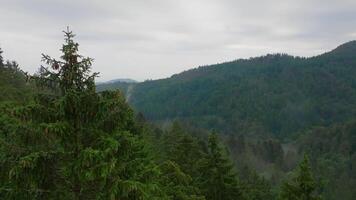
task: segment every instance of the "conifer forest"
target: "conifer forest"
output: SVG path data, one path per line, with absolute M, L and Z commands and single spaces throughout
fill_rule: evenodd
M 0 38 L 0 199 L 9 200 L 208 200 L 356 200 L 356 40 L 350 40 L 329 50 L 305 57 L 272 52 L 258 56 L 225 61 L 182 70 L 170 76 L 136 81 L 125 75 L 114 74 L 122 79 L 109 80 L 101 77 L 102 73 L 95 57 L 90 51 L 94 48 L 108 55 L 107 59 L 121 59 L 143 64 L 150 59 L 116 54 L 112 56 L 105 52 L 112 50 L 90 45 L 91 36 L 70 26 L 63 31 L 49 30 L 63 39 L 53 42 L 62 46 L 51 46 L 47 55 L 46 50 L 29 59 L 41 62 L 34 73 L 25 67 L 29 55 L 16 53 Z M 191 49 L 174 45 L 191 53 L 191 57 L 200 56 Z M 132 35 L 119 41 L 124 45 L 136 36 Z M 177 22 L 178 29 L 184 31 L 184 27 Z M 100 42 L 112 45 L 101 37 Z M 161 37 L 173 38 L 162 33 Z M 82 55 L 89 53 L 93 58 Z M 120 65 L 112 61 L 113 66 Z M 154 61 L 159 64 L 160 58 Z

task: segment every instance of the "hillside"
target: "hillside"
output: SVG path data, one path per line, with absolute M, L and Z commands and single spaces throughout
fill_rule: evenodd
M 331 124 L 345 121 L 354 117 L 356 113 L 356 40 L 343 44 L 330 52 L 310 58 L 295 57 L 283 54 L 269 55 L 247 59 L 241 59 L 230 62 L 200 67 L 174 75 L 170 78 L 120 86 L 125 92 L 128 85 L 133 85 L 130 90 L 130 103 L 138 111 L 143 112 L 148 119 L 157 121 L 179 119 L 201 128 L 214 129 L 227 133 L 244 132 L 242 133 L 272 135 L 283 137 L 318 125 L 327 126 Z
M 312 58 L 301 58 L 278 54 L 208 66 L 184 72 L 167 79 L 140 83 L 117 82 L 96 85 L 98 90 L 93 87 L 94 79 L 89 78 L 76 85 L 78 79 L 60 71 L 70 69 L 63 66 L 73 66 L 82 63 L 74 59 L 64 60 L 59 71 L 55 64 L 33 76 L 22 71 L 15 62 L 0 62 L 0 86 L 2 92 L 0 100 L 0 144 L 6 144 L 0 147 L 0 199 L 55 199 L 59 193 L 61 199 L 70 199 L 74 196 L 92 197 L 111 194 L 113 188 L 124 188 L 126 183 L 134 183 L 128 187 L 136 189 L 136 183 L 145 187 L 154 184 L 159 188 L 159 193 L 148 189 L 143 191 L 150 197 L 166 195 L 166 199 L 183 194 L 182 199 L 209 199 L 210 191 L 216 187 L 227 187 L 222 192 L 224 199 L 228 194 L 233 199 L 265 199 L 275 199 L 280 195 L 288 195 L 294 191 L 285 188 L 303 172 L 311 175 L 307 180 L 316 184 L 309 189 L 326 200 L 343 199 L 355 199 L 356 140 L 355 135 L 355 57 L 355 43 L 347 43 L 331 52 Z M 126 101 L 136 106 L 147 108 L 149 119 L 157 121 L 179 119 L 186 123 L 174 122 L 164 129 L 157 127 L 139 113 L 136 117 Z M 70 172 L 75 177 L 80 171 L 84 177 L 79 187 L 85 188 L 84 193 L 65 187 L 68 181 L 77 182 L 59 173 L 65 169 L 72 169 L 73 163 L 80 168 Z M 116 176 L 125 179 L 124 185 L 112 186 L 105 180 Z M 127 95 L 126 99 L 117 91 L 100 91 L 100 85 L 108 86 L 112 90 L 119 87 Z M 136 200 L 136 190 L 114 194 L 121 199 L 132 193 Z M 208 133 L 212 127 L 229 134 Z M 75 155 L 62 151 L 73 152 L 79 148 L 82 153 Z M 227 182 L 216 182 L 215 177 L 222 177 Z M 94 188 L 98 183 L 108 190 Z M 80 64 L 83 69 L 89 70 L 88 66 Z M 153 175 L 147 180 L 146 172 Z M 124 170 L 118 166 L 128 166 Z M 298 135 L 289 136 L 299 131 Z M 109 163 L 111 170 L 106 170 Z M 311 157 L 303 156 L 305 152 Z
M 130 81 L 129 82 L 123 81 L 109 81 L 107 82 L 96 83 L 96 90 L 100 92 L 101 91 L 105 91 L 116 90 L 118 89 L 125 93 L 127 93 L 127 89 L 129 86 L 134 84 L 138 82 Z M 129 80 L 131 80 L 130 78 Z
M 271 184 L 252 169 L 242 177 L 237 175 L 234 166 L 217 134 L 211 132 L 205 140 L 194 136 L 178 124 L 173 125 L 169 131 L 163 131 L 147 122 L 140 115 L 136 117 L 124 97 L 117 91 L 96 92 L 95 83 L 96 73 L 91 73 L 91 59 L 78 54 L 78 44 L 73 41 L 74 34 L 67 29 L 60 60 L 43 54 L 42 60 L 46 65 L 41 67 L 38 73 L 30 75 L 22 71 L 15 62 L 3 62 L 0 50 L 0 87 L 2 91 L 0 101 L 0 199 L 128 199 L 200 200 L 235 199 L 275 199 L 277 194 L 273 193 Z M 285 189 L 279 190 L 279 185 L 275 184 L 275 188 L 282 193 L 293 193 Z M 299 166 L 305 163 L 309 166 L 308 160 L 304 159 Z

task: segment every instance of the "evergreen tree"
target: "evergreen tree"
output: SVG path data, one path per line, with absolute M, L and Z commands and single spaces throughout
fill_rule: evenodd
M 313 177 L 309 163 L 309 159 L 307 155 L 305 153 L 303 160 L 300 164 L 297 173 L 296 171 L 296 176 L 289 182 L 284 183 L 281 190 L 280 199 L 285 200 L 318 200 L 322 198 L 317 194 L 316 193 L 318 186 L 316 182 Z
M 3 67 L 4 63 L 2 62 L 4 62 L 2 54 L 3 52 L 1 48 L 0 49 L 0 67 Z
M 171 129 L 165 134 L 163 138 L 162 145 L 165 148 L 161 150 L 164 155 L 164 161 L 162 165 L 162 171 L 165 172 L 164 177 L 166 183 L 162 185 L 169 185 L 169 187 L 166 186 L 168 193 L 175 197 L 172 199 L 201 199 L 202 197 L 199 190 L 197 186 L 197 177 L 199 176 L 198 167 L 198 161 L 203 157 L 203 153 L 198 144 L 197 139 L 188 134 L 178 122 L 174 122 Z
M 30 82 L 26 82 L 27 77 L 25 73 L 20 69 L 15 61 L 8 61 L 4 62 L 4 58 L 2 56 L 3 51 L 0 48 L 0 102 L 9 101 L 14 101 L 20 103 L 25 102 L 29 100 L 34 88 Z
M 268 181 L 264 178 L 259 176 L 256 171 L 251 169 L 246 166 L 244 166 L 242 171 L 240 171 L 242 176 L 240 176 L 241 179 L 243 184 L 244 190 L 244 198 L 250 200 L 270 200 L 275 199 L 271 189 L 271 186 Z
M 200 192 L 198 188 L 194 186 L 194 183 L 192 177 L 182 171 L 179 165 L 172 161 L 169 161 L 169 160 L 162 163 L 161 168 L 162 176 L 161 181 L 162 179 L 162 184 L 161 184 L 169 198 L 173 200 L 205 200 L 204 196 L 200 194 Z
M 207 200 L 235 200 L 242 199 L 242 192 L 238 182 L 237 177 L 230 160 L 225 156 L 222 149 L 219 144 L 218 139 L 215 133 L 213 133 L 209 136 L 208 145 L 209 151 L 207 157 L 200 162 L 200 169 L 201 175 L 199 178 L 200 184 L 200 188 L 203 192 Z
M 65 34 L 65 43 L 61 50 L 63 54 L 60 61 L 43 54 L 43 61 L 51 67 L 42 67 L 40 73 L 34 78 L 45 90 L 37 94 L 33 101 L 24 106 L 15 106 L 11 104 L 4 104 L 0 108 L 0 199 L 7 199 L 149 199 L 165 196 L 159 191 L 157 177 L 159 171 L 149 158 L 147 149 L 140 138 L 134 121 L 133 112 L 119 92 L 105 92 L 98 94 L 95 90 L 94 79 L 98 74 L 90 72 L 92 59 L 84 57 L 78 54 L 78 44 L 73 41 L 74 34 L 68 30 Z
M 165 135 L 164 140 L 166 159 L 175 162 L 181 169 L 185 173 L 193 177 L 197 177 L 197 161 L 203 157 L 204 155 L 203 151 L 199 145 L 198 140 L 185 131 L 181 125 L 175 121 L 170 131 Z

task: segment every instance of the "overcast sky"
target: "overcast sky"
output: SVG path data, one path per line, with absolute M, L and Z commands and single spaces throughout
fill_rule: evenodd
M 247 58 L 265 54 L 278 52 L 301 56 L 312 56 L 328 51 L 345 42 L 356 39 L 356 0 L 94 0 L 0 0 L 0 46 L 4 51 L 4 57 L 18 62 L 23 69 L 32 73 L 36 71 L 41 63 L 41 53 L 45 53 L 56 57 L 60 55 L 59 50 L 63 41 L 63 35 L 61 31 L 65 29 L 67 25 L 76 33 L 81 53 L 94 58 L 93 70 L 100 72 L 100 81 L 118 78 L 129 78 L 140 80 L 163 78 L 194 67 L 242 58 Z

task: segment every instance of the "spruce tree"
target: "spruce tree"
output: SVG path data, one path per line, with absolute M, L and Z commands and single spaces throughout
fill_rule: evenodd
M 193 177 L 197 175 L 197 163 L 204 155 L 203 151 L 198 143 L 198 139 L 192 136 L 184 130 L 182 126 L 177 122 L 175 122 L 172 127 L 170 131 L 165 135 L 164 140 L 166 159 L 174 162 L 179 165 L 179 166 L 183 172 Z
M 220 145 L 216 134 L 212 133 L 209 137 L 208 144 L 209 151 L 207 157 L 200 162 L 200 170 L 201 174 L 199 178 L 200 184 L 200 188 L 203 192 L 207 200 L 235 200 L 242 199 L 242 192 L 238 182 L 237 176 L 234 170 L 232 163 L 224 153 Z
M 1 48 L 0 49 L 0 103 L 6 101 L 12 101 L 17 102 L 19 103 L 28 101 L 30 97 L 31 92 L 32 94 L 33 85 L 26 81 L 27 76 L 26 75 L 18 66 L 18 64 L 14 61 L 8 61 L 4 62 L 4 57 L 3 59 L 2 54 L 3 52 Z
M 172 161 L 168 160 L 161 164 L 160 168 L 162 173 L 161 178 L 161 184 L 163 189 L 169 198 L 169 199 L 176 200 L 205 200 L 204 196 L 200 193 L 199 189 L 194 185 L 193 178 L 189 175 L 183 172 L 178 164 Z
M 143 141 L 139 138 L 139 133 L 134 121 L 133 112 L 119 92 L 110 92 L 96 93 L 94 80 L 98 73 L 90 73 L 92 59 L 84 57 L 78 54 L 78 44 L 73 40 L 74 34 L 68 29 L 65 33 L 65 42 L 61 50 L 63 54 L 59 60 L 43 54 L 43 61 L 50 67 L 42 67 L 38 75 L 33 77 L 41 88 L 41 92 L 37 93 L 34 100 L 23 106 L 15 106 L 11 104 L 4 104 L 0 108 L 0 199 L 7 199 L 149 199 L 153 199 L 164 196 L 159 190 L 157 177 L 159 173 L 156 167 L 149 158 L 148 153 Z
M 240 172 L 242 176 L 240 176 L 241 180 L 243 186 L 244 198 L 250 200 L 262 200 L 260 199 L 266 200 L 270 200 L 275 199 L 275 195 L 273 194 L 272 189 L 270 184 L 265 178 L 258 175 L 256 171 L 251 169 L 247 166 L 244 166 Z
M 171 129 L 164 135 L 162 143 L 164 156 L 163 155 L 164 160 L 161 166 L 162 172 L 163 170 L 164 183 L 167 193 L 175 199 L 182 199 L 180 200 L 189 199 L 202 199 L 203 197 L 197 186 L 197 177 L 199 176 L 198 167 L 199 159 L 201 159 L 203 155 L 202 151 L 199 147 L 197 140 L 186 132 L 178 122 L 174 122 Z
M 308 156 L 305 154 L 302 162 L 300 163 L 295 175 L 290 182 L 285 182 L 282 186 L 281 190 L 280 199 L 285 200 L 317 200 L 321 199 L 320 195 L 316 194 L 316 191 L 318 187 L 317 183 L 313 177 L 313 174 L 312 174 Z

